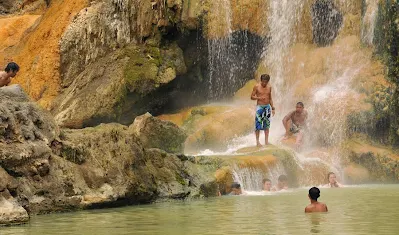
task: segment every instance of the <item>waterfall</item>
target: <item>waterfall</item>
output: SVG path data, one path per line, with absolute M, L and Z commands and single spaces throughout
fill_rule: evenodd
M 258 168 L 252 167 L 241 167 L 236 164 L 234 164 L 232 169 L 233 177 L 234 182 L 240 183 L 242 190 L 247 191 L 262 191 L 263 188 L 262 181 L 267 178 L 271 180 L 273 184 L 277 184 L 277 180 L 280 175 L 286 174 L 286 173 L 282 164 L 280 162 L 272 167 L 270 167 L 267 165 L 256 167 Z
M 261 62 L 265 73 L 270 73 L 273 99 L 276 109 L 276 116 L 272 118 L 269 140 L 280 148 L 285 148 L 281 140 L 285 131 L 281 123 L 282 118 L 290 111 L 294 111 L 296 102 L 301 101 L 305 103 L 305 109 L 309 112 L 308 121 L 311 127 L 305 136 L 305 144 L 301 153 L 292 151 L 291 157 L 295 160 L 298 181 L 299 185 L 316 185 L 316 183 L 325 183 L 325 178 L 328 171 L 332 171 L 343 177 L 342 160 L 343 153 L 339 146 L 347 139 L 347 116 L 353 112 L 363 111 L 358 102 L 363 98 L 354 83 L 358 83 L 359 77 L 375 76 L 367 68 L 371 67 L 371 52 L 368 48 L 362 49 L 359 41 L 372 46 L 378 4 L 378 0 L 364 0 L 364 7 L 361 20 L 360 39 L 357 30 L 348 33 L 348 24 L 357 21 L 352 16 L 361 11 L 357 4 L 342 0 L 336 1 L 276 0 L 270 0 L 268 10 L 264 12 L 268 17 L 266 22 L 268 31 L 267 38 L 263 46 Z M 231 56 L 234 52 L 234 36 L 226 36 L 222 40 L 210 39 L 208 43 L 209 61 L 212 84 L 218 84 L 209 89 L 219 88 L 222 93 L 225 86 L 221 77 L 233 80 L 235 73 L 239 70 L 241 65 L 231 66 Z M 266 170 L 250 167 L 235 166 L 233 170 L 233 179 L 242 184 L 243 190 L 256 191 L 262 190 L 262 178 L 272 178 L 272 182 L 277 182 L 277 177 L 285 172 L 284 166 L 269 166 Z M 254 145 L 255 138 L 253 133 L 248 135 L 237 137 L 228 144 L 228 149 L 224 154 L 235 154 L 240 148 Z M 299 28 L 309 22 L 319 28 L 311 33 L 313 37 L 313 43 L 301 38 L 299 43 L 297 37 Z M 224 67 L 229 68 L 222 76 L 217 76 Z M 244 42 L 243 47 L 252 46 Z M 314 41 L 316 35 L 320 43 Z M 229 27 L 228 33 L 234 34 Z M 232 7 L 226 3 L 225 8 Z M 366 69 L 366 74 L 361 74 Z M 219 91 L 213 91 L 216 95 Z
M 287 71 L 284 65 L 285 59 L 290 47 L 296 41 L 296 35 L 294 31 L 295 25 L 299 23 L 301 14 L 303 9 L 304 1 L 302 0 L 270 0 L 270 6 L 268 21 L 270 40 L 265 46 L 266 50 L 264 56 L 265 65 L 270 71 L 272 85 L 274 94 L 281 94 L 284 90 L 284 78 Z M 279 104 L 280 107 L 284 101 L 284 97 L 282 96 L 275 95 L 275 102 Z
M 232 48 L 232 11 L 230 3 L 230 0 L 213 0 L 211 7 L 212 9 L 211 14 L 215 15 L 214 17 L 210 16 L 211 20 L 214 20 L 209 23 L 208 44 L 209 84 L 209 89 L 211 98 L 216 98 L 218 95 L 223 93 L 224 86 L 223 85 L 223 80 L 231 80 L 232 77 L 230 61 L 230 56 Z M 227 67 L 227 71 L 224 73 L 216 73 L 219 71 L 224 71 Z
M 377 16 L 378 8 L 378 0 L 364 0 L 364 9 L 361 28 L 361 36 L 362 42 L 368 45 L 373 45 L 374 33 L 375 24 Z
M 208 85 L 209 99 L 213 101 L 228 97 L 244 85 L 246 81 L 251 80 L 257 68 L 259 59 L 263 51 L 263 38 L 251 32 L 244 28 L 240 28 L 234 29 L 232 24 L 233 20 L 233 15 L 230 0 L 216 0 L 211 2 L 211 10 L 209 13 L 207 27 L 208 77 Z

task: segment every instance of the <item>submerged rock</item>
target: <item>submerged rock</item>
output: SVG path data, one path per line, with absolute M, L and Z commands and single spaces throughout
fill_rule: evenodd
M 13 200 L 10 201 L 3 198 L 0 198 L 0 225 L 19 224 L 24 223 L 29 221 L 29 216 L 26 210 L 21 206 Z

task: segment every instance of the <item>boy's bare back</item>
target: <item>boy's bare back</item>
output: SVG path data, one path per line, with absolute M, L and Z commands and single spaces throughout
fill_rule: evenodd
M 327 208 L 326 204 L 319 202 L 314 202 L 310 204 L 305 208 L 305 213 L 320 212 L 328 212 L 328 208 Z

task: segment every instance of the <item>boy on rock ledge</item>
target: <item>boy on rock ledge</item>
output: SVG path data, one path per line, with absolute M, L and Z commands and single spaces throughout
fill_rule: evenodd
M 270 120 L 271 116 L 275 114 L 275 108 L 273 105 L 271 86 L 269 85 L 270 77 L 268 74 L 261 75 L 261 82 L 254 86 L 251 96 L 251 100 L 256 100 L 257 104 L 255 118 L 255 130 L 257 146 L 260 147 L 262 146 L 259 141 L 260 132 L 262 129 L 265 133 L 265 145 L 269 145 L 268 141 L 270 125 Z
M 11 78 L 14 78 L 19 70 L 19 66 L 15 63 L 13 62 L 9 62 L 11 63 L 8 63 L 5 69 L 5 71 L 0 71 L 0 87 L 7 86 L 8 86 L 11 81 Z

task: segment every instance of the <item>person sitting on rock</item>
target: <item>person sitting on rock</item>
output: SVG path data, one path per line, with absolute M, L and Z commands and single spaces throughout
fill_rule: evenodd
M 277 187 L 274 187 L 272 191 L 276 191 L 287 190 L 288 188 L 288 177 L 285 175 L 280 175 L 278 179 Z
M 301 101 L 296 104 L 296 110 L 293 111 L 287 114 L 282 121 L 286 131 L 284 138 L 284 139 L 288 139 L 290 135 L 294 134 L 298 135 L 296 137 L 296 148 L 299 150 L 302 144 L 303 136 L 304 129 L 306 128 L 306 122 L 308 115 L 307 111 L 304 109 L 304 105 Z
M 269 191 L 270 193 L 272 186 L 272 184 L 270 179 L 266 178 L 267 179 L 263 179 L 263 191 Z
M 7 86 L 11 82 L 11 78 L 14 78 L 19 70 L 19 66 L 15 63 L 13 62 L 9 62 L 11 63 L 8 63 L 5 69 L 5 71 L 0 71 L 0 87 Z
M 343 187 L 343 185 L 337 182 L 335 173 L 331 172 L 330 171 L 327 175 L 328 184 L 327 184 L 322 187 L 332 188 L 336 188 Z
M 320 190 L 316 187 L 312 187 L 309 191 L 308 197 L 310 200 L 311 204 L 308 205 L 305 209 L 305 213 L 322 212 L 328 212 L 328 208 L 327 208 L 326 204 L 322 203 L 317 201 L 320 196 Z
M 235 182 L 233 184 L 232 182 L 231 188 L 232 190 L 229 195 L 240 195 L 242 194 L 241 185 L 239 183 Z

